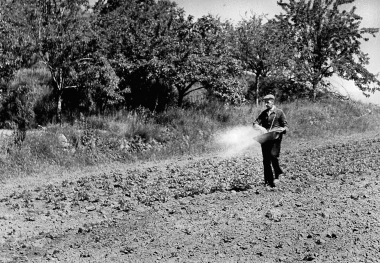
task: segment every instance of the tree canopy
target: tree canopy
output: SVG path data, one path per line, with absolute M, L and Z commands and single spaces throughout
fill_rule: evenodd
M 249 73 L 253 73 L 255 78 L 254 85 L 254 89 L 256 97 L 256 106 L 258 104 L 260 93 L 260 81 L 267 76 L 281 75 L 291 56 L 289 49 L 288 39 L 286 35 L 283 31 L 279 29 L 273 21 L 265 22 L 265 17 L 253 15 L 252 16 L 241 20 L 238 24 L 235 30 L 236 47 L 235 48 L 235 55 L 243 64 L 243 69 Z
M 25 87 L 15 90 L 11 83 L 18 71 L 39 65 L 49 73 L 51 93 L 56 109 L 56 120 L 61 121 L 61 114 L 84 112 L 88 114 L 103 113 L 108 109 L 133 108 L 142 106 L 154 111 L 164 110 L 170 105 L 182 106 L 188 95 L 198 90 L 204 90 L 210 100 L 219 100 L 229 104 L 240 104 L 254 96 L 257 104 L 259 96 L 268 92 L 280 93 L 284 91 L 299 96 L 305 96 L 316 99 L 319 90 L 331 89 L 329 78 L 335 75 L 355 82 L 356 86 L 366 94 L 380 89 L 380 82 L 376 75 L 366 69 L 370 59 L 361 49 L 361 44 L 379 32 L 377 28 L 361 28 L 361 19 L 354 8 L 345 11 L 344 5 L 355 0 L 282 0 L 278 2 L 284 11 L 273 19 L 255 15 L 243 18 L 235 25 L 229 21 L 223 21 L 218 17 L 208 15 L 196 19 L 169 0 L 98 0 L 92 7 L 87 0 L 24 0 L 12 1 L 0 0 L 0 75 L 3 100 L 12 105 L 12 100 L 29 98 L 21 94 L 32 89 Z M 245 75 L 248 71 L 254 79 L 254 88 L 249 90 Z
M 276 19 L 281 28 L 285 30 L 292 41 L 291 47 L 293 48 L 294 56 L 290 69 L 291 76 L 299 82 L 308 83 L 310 88 L 310 92 L 315 99 L 317 88 L 329 85 L 328 78 L 335 74 L 347 80 L 353 80 L 356 86 L 366 94 L 380 88 L 380 82 L 375 74 L 370 73 L 366 68 L 369 62 L 369 57 L 361 49 L 361 43 L 368 40 L 368 35 L 374 36 L 380 30 L 377 28 L 361 28 L 360 25 L 362 18 L 355 13 L 355 7 L 348 11 L 344 10 L 344 4 L 355 2 L 352 0 L 316 0 L 312 1 L 306 0 L 293 0 L 285 1 L 281 0 L 277 3 L 282 7 L 284 13 L 276 16 Z

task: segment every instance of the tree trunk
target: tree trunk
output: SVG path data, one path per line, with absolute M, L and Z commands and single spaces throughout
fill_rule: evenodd
M 314 103 L 316 101 L 317 91 L 319 81 L 315 80 L 314 79 L 312 86 L 312 95 Z
M 257 74 L 255 79 L 255 83 L 256 97 L 256 105 L 258 108 L 259 104 L 259 90 L 260 82 L 259 84 L 260 79 L 259 81 L 260 76 Z
M 53 80 L 54 80 L 57 91 L 57 98 L 56 96 L 57 107 L 56 112 L 57 116 L 57 123 L 62 124 L 62 102 L 63 84 L 64 86 L 62 75 L 62 71 L 60 68 L 58 71 L 58 78 L 54 77 L 54 74 L 53 76 Z
M 62 90 L 60 90 L 58 91 L 57 100 L 57 112 L 56 110 L 57 118 L 57 122 L 60 124 L 62 124 Z
M 185 95 L 185 91 L 182 90 L 178 90 L 178 98 L 177 105 L 178 107 L 182 107 L 183 101 Z

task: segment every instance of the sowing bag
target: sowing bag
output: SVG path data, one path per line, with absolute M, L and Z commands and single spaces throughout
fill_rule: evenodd
M 269 141 L 274 140 L 278 138 L 279 138 L 280 134 L 278 131 L 271 131 L 260 135 L 253 138 L 255 140 L 261 144 L 266 142 Z

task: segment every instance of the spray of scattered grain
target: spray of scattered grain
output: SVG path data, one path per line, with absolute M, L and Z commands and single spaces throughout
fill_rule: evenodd
M 219 155 L 223 157 L 233 157 L 241 155 L 247 153 L 253 153 L 258 154 L 261 150 L 260 144 L 252 138 L 261 134 L 262 132 L 254 129 L 252 126 L 238 126 L 218 132 L 215 136 L 215 143 L 217 147 Z

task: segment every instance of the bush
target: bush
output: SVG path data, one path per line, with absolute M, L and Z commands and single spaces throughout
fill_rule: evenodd
M 34 110 L 35 116 L 35 122 L 40 125 L 45 126 L 50 123 L 52 123 L 56 115 L 56 105 L 54 95 L 51 91 L 50 89 L 46 88 L 45 92 L 38 98 L 34 105 L 33 112 Z
M 45 105 L 50 105 L 52 100 L 50 95 L 50 90 L 48 86 L 50 79 L 49 73 L 44 68 L 36 67 L 35 68 L 19 70 L 12 81 L 7 87 L 8 91 L 2 103 L 2 107 L 0 111 L 0 122 L 4 123 L 8 121 L 16 123 L 18 126 L 21 124 L 27 123 L 28 128 L 35 126 L 36 123 L 46 124 L 50 115 L 51 109 Z
M 351 134 L 355 132 L 362 132 L 375 129 L 380 126 L 380 122 L 376 110 L 376 105 L 372 111 L 371 109 L 373 106 L 363 103 L 350 101 L 328 100 L 316 102 L 305 101 L 298 101 L 286 104 L 283 108 L 289 122 L 290 128 L 288 136 L 302 138 L 331 136 L 343 134 Z
M 14 122 L 19 129 L 28 127 L 33 126 L 34 122 L 33 100 L 32 98 L 34 94 L 33 93 L 30 86 L 23 83 L 20 83 L 13 87 L 12 88 L 2 104 L 0 115 L 1 122 L 3 123 L 3 127 L 6 122 Z
M 84 125 L 84 128 L 89 129 L 107 130 L 111 129 L 110 128 L 109 124 L 105 118 L 103 118 L 95 116 L 91 116 L 87 118 L 86 118 L 83 125 Z

